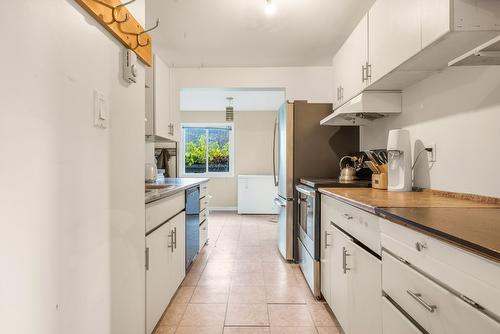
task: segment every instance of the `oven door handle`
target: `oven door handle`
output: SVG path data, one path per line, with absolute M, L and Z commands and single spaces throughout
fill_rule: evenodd
M 296 189 L 298 192 L 303 194 L 307 196 L 314 196 L 316 192 L 316 190 L 312 188 L 306 187 L 301 185 L 297 185 L 296 188 Z

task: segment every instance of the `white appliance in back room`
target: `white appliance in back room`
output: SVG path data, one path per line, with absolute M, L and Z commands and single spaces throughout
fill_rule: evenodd
M 389 131 L 387 148 L 388 158 L 388 191 L 394 191 L 407 192 L 412 191 L 412 167 L 411 146 L 409 132 L 408 130 L 396 129 Z

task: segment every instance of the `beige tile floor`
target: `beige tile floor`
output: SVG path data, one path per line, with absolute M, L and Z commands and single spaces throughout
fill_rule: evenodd
M 340 326 L 329 308 L 324 302 L 316 300 L 312 295 L 297 265 L 284 262 L 277 249 L 277 225 L 273 216 L 240 216 L 234 213 L 215 212 L 210 214 L 209 231 L 209 244 L 202 250 L 173 299 L 158 326 L 156 334 L 178 333 L 215 334 L 337 334 L 342 333 Z

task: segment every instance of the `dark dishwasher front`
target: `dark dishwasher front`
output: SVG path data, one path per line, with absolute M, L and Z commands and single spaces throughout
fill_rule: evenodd
M 198 252 L 199 248 L 199 231 L 200 195 L 200 191 L 199 186 L 195 186 L 186 190 L 186 253 L 185 259 L 186 263 L 186 270 L 191 265 Z

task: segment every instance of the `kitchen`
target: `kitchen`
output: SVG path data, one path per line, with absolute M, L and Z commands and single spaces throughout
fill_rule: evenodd
M 6 32 L 23 22 L 18 32 L 4 36 L 13 52 L 2 54 L 7 72 L 3 83 L 0 150 L 8 163 L 0 164 L 2 212 L 0 332 L 26 333 L 143 333 L 160 332 L 335 333 L 426 333 L 499 332 L 499 179 L 496 175 L 499 137 L 499 3 L 493 0 L 415 1 L 403 3 L 395 0 L 294 2 L 272 1 L 237 1 L 208 4 L 198 1 L 137 1 L 112 9 L 94 0 L 56 2 L 49 12 L 41 2 L 18 1 L 4 4 L 3 27 Z M 319 254 L 310 254 L 300 235 L 298 221 L 283 225 L 272 215 L 240 215 L 226 210 L 238 208 L 238 175 L 273 175 L 272 146 L 275 116 L 289 104 L 260 112 L 238 110 L 239 99 L 234 100 L 234 163 L 231 184 L 211 176 L 174 184 L 169 196 L 157 189 L 144 190 L 144 164 L 154 162 L 151 143 L 166 145 L 148 133 L 148 95 L 157 87 L 149 81 L 155 56 L 165 63 L 156 109 L 169 111 L 155 115 L 169 144 L 163 149 L 180 159 L 168 167 L 182 177 L 182 125 L 190 123 L 227 123 L 227 104 L 211 119 L 196 120 L 196 112 L 208 115 L 209 111 L 182 111 L 181 92 L 187 89 L 283 90 L 296 111 L 305 105 L 332 105 L 314 124 L 319 131 L 352 131 L 354 139 L 337 148 L 329 175 L 307 170 L 291 183 L 292 218 L 299 219 L 298 182 L 341 176 L 340 159 L 344 156 L 342 175 L 395 191 L 367 187 L 341 188 L 338 183 L 317 185 L 313 243 Z M 255 145 L 265 147 L 263 167 L 240 169 L 238 142 L 246 127 L 239 120 L 265 116 Z M 187 203 L 195 204 L 193 221 L 198 221 L 198 253 L 186 274 L 186 223 Z M 160 269 L 160 289 L 150 297 L 157 310 L 148 328 L 148 266 Z M 153 266 L 167 258 L 148 258 L 146 248 L 157 244 L 169 251 L 169 266 Z M 289 234 L 293 262 L 279 251 L 280 228 Z M 167 199 L 177 201 L 154 214 L 148 218 L 148 208 Z M 149 29 L 157 25 L 158 29 L 122 36 L 118 27 Z M 198 186 L 200 191 L 186 203 L 186 190 Z M 204 224 L 208 222 L 207 235 L 200 235 Z M 103 0 L 111 8 L 120 2 Z M 293 138 L 300 153 L 301 138 Z

